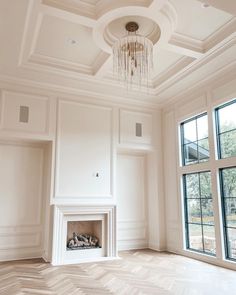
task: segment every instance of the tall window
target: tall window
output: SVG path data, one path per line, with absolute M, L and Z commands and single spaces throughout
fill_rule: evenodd
M 218 155 L 219 159 L 226 158 L 230 158 L 232 159 L 228 165 L 228 166 L 221 167 L 219 174 L 220 178 L 221 195 L 221 199 L 223 216 L 223 221 L 225 242 L 225 246 L 226 258 L 229 259 L 236 260 L 236 167 L 229 167 L 233 165 L 236 166 L 236 102 L 235 100 L 221 106 L 216 109 L 216 126 L 218 149 Z
M 208 121 L 207 114 L 203 114 L 196 117 L 186 121 L 181 124 L 182 146 L 182 157 L 183 165 L 195 164 L 198 163 L 208 161 L 209 157 L 209 153 L 208 132 Z
M 211 175 L 209 171 L 199 172 L 183 174 L 183 183 L 185 214 L 186 246 L 188 249 L 212 255 L 215 255 L 215 231 L 213 211 L 211 187 Z M 208 161 L 209 157 L 208 128 L 208 118 L 206 113 L 184 121 L 181 125 L 182 160 L 183 167 L 189 165 L 188 169 L 189 171 L 196 164 Z
M 211 163 L 208 162 L 210 157 L 208 139 L 208 118 L 206 113 L 197 116 L 181 123 L 181 138 L 182 166 L 180 170 L 183 178 L 184 208 L 185 216 L 186 248 L 195 251 L 216 256 L 215 224 L 214 219 L 213 198 L 215 197 L 215 203 L 222 207 L 222 220 L 223 228 L 219 229 L 224 235 L 224 241 L 221 241 L 225 249 L 225 255 L 226 259 L 236 261 L 236 100 L 235 100 L 215 108 L 215 121 L 216 143 L 215 149 L 218 155 L 216 158 L 211 157 Z M 214 177 L 211 185 L 211 169 L 218 172 L 220 185 L 219 187 Z M 217 191 L 220 186 L 221 203 L 217 196 L 212 196 L 212 183 Z M 205 165 L 195 165 L 206 161 Z M 214 142 L 213 137 L 210 142 Z M 202 171 L 203 167 L 207 171 Z
M 215 241 L 215 232 L 213 210 L 212 202 L 211 183 L 211 176 L 209 171 L 203 172 L 187 174 L 184 175 L 184 184 L 185 206 L 185 212 L 186 244 L 187 248 L 193 250 L 203 252 L 208 254 L 215 255 L 215 248 L 216 250 Z

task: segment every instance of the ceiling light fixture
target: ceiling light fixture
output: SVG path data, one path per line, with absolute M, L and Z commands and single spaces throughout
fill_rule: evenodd
M 211 6 L 207 3 L 202 3 L 201 6 L 203 8 L 207 8 Z
M 140 85 L 138 86 L 144 85 L 148 86 L 148 82 L 150 78 L 151 71 L 153 67 L 153 43 L 149 39 L 144 36 L 137 34 L 139 26 L 136 22 L 130 22 L 125 25 L 127 33 L 124 37 L 120 38 L 113 46 L 113 68 L 114 74 L 118 76 L 118 79 L 125 82 L 127 88 L 130 88 L 134 83 Z
M 68 39 L 66 40 L 69 45 L 76 46 L 77 45 L 78 47 L 79 43 L 79 40 L 75 39 L 68 37 L 70 38 L 66 38 Z

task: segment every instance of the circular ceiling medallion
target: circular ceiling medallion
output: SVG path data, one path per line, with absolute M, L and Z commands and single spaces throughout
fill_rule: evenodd
M 107 43 L 111 46 L 119 39 L 127 35 L 127 25 L 134 24 L 135 24 L 135 27 L 132 27 L 135 32 L 136 30 L 136 33 L 146 37 L 151 40 L 153 44 L 157 43 L 161 35 L 161 31 L 159 26 L 152 20 L 148 18 L 141 16 L 123 16 L 125 17 L 118 18 L 110 22 L 106 27 L 104 33 L 104 38 Z

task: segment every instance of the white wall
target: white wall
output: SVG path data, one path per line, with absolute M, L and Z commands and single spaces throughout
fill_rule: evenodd
M 195 90 L 187 93 L 184 97 L 180 98 L 178 101 L 167 106 L 163 110 L 163 120 L 164 148 L 165 204 L 166 228 L 166 247 L 168 251 L 174 252 L 212 263 L 236 269 L 233 264 L 224 260 L 224 255 L 222 235 L 221 218 L 219 211 L 220 197 L 218 187 L 218 168 L 225 165 L 236 165 L 236 159 L 234 158 L 217 161 L 215 157 L 216 152 L 214 142 L 215 140 L 214 135 L 215 131 L 212 116 L 215 107 L 236 97 L 236 81 L 234 76 L 228 76 L 205 86 L 201 88 L 195 88 Z M 209 120 L 209 137 L 210 153 L 211 157 L 209 162 L 198 164 L 197 171 L 212 170 L 212 187 L 214 210 L 217 247 L 216 252 L 216 258 L 191 252 L 185 249 L 183 218 L 184 214 L 182 205 L 183 199 L 181 188 L 182 173 L 192 172 L 196 169 L 196 165 L 185 167 L 180 167 L 179 129 L 180 122 L 191 117 L 207 111 Z
M 160 113 L 147 104 L 143 105 L 125 103 L 120 104 L 115 101 L 99 101 L 94 93 L 92 98 L 54 93 L 32 88 L 28 89 L 23 86 L 11 85 L 2 83 L 0 93 L 0 136 L 3 146 L 10 141 L 16 141 L 17 145 L 11 143 L 11 148 L 4 150 L 7 156 L 1 159 L 6 167 L 12 167 L 8 174 L 4 175 L 4 169 L 2 165 L 2 173 L 6 184 L 13 183 L 14 178 L 18 179 L 16 186 L 10 186 L 2 185 L 0 189 L 3 215 L 0 225 L 0 234 L 5 237 L 0 243 L 0 259 L 15 259 L 31 257 L 43 257 L 50 262 L 52 256 L 53 218 L 53 206 L 67 205 L 86 206 L 96 206 L 105 205 L 118 206 L 117 210 L 119 223 L 119 241 L 120 249 L 125 249 L 149 247 L 159 250 L 164 248 L 165 235 L 164 230 L 162 174 L 161 127 L 161 120 Z M 23 215 L 26 210 L 30 209 L 24 217 L 27 222 L 27 228 L 21 226 L 21 216 L 14 213 L 14 222 L 10 219 L 12 210 L 18 209 Z M 20 109 L 22 105 L 29 108 L 29 122 L 20 122 Z M 19 235 L 11 239 L 14 251 L 7 249 L 5 244 L 14 231 L 19 231 Z M 11 166 L 13 159 L 17 162 L 23 159 L 21 152 L 26 151 L 26 161 L 16 167 Z M 32 154 L 31 145 L 36 145 L 41 150 L 43 156 Z M 136 134 L 136 124 L 141 124 L 141 136 Z M 17 207 L 23 193 L 25 197 L 19 208 Z M 4 192 L 9 194 L 8 203 L 4 198 Z M 130 174 L 126 173 L 126 165 L 130 166 Z M 35 219 L 40 215 L 40 220 L 37 225 Z M 116 237 L 116 223 L 113 230 Z M 14 158 L 10 152 L 14 148 Z M 8 216 L 4 224 L 4 215 Z
M 0 260 L 8 260 L 29 257 L 37 257 L 42 256 L 43 246 L 43 235 L 45 200 L 44 201 L 43 187 L 44 181 L 43 177 L 44 159 L 45 150 L 43 146 L 33 143 L 7 142 L 0 141 L 0 180 L 1 178 L 0 190 Z
M 144 248 L 148 246 L 147 223 L 147 190 L 146 177 L 147 173 L 146 166 L 146 159 L 145 155 L 136 155 L 131 153 L 127 154 L 119 154 L 117 160 L 117 210 L 118 248 L 119 250 L 139 248 Z
M 112 193 L 111 188 L 112 150 L 112 112 L 111 108 L 102 107 L 93 105 L 87 105 L 72 101 L 61 101 L 60 99 L 59 104 L 58 123 L 57 132 L 56 185 L 55 198 L 63 198 L 65 199 L 72 198 L 76 199 L 96 196 L 101 197 L 111 196 Z

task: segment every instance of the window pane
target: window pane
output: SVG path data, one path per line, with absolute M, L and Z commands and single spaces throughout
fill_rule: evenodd
M 194 249 L 199 251 L 203 251 L 202 234 L 202 229 L 201 225 L 189 224 L 188 228 L 189 232 L 189 248 Z
M 202 116 L 197 119 L 197 136 L 198 140 L 200 140 L 208 137 L 208 119 L 206 115 Z
M 231 197 L 231 198 L 234 197 L 236 198 L 236 168 L 227 168 L 222 170 L 223 183 L 224 197 L 228 198 Z
M 196 163 L 204 162 L 209 160 L 209 154 L 208 131 L 208 119 L 207 114 L 197 116 L 189 121 L 187 121 L 181 124 L 182 143 L 182 147 L 183 165 L 198 164 Z
M 235 227 L 236 229 L 236 198 L 228 198 L 226 199 L 225 200 L 225 212 L 227 227 Z
M 195 223 L 201 223 L 201 213 L 200 200 L 194 199 L 189 199 L 188 201 L 187 199 L 188 215 L 188 222 Z
M 209 144 L 208 139 L 203 139 L 198 141 L 198 156 L 199 162 L 201 162 L 208 161 L 209 157 Z
M 236 259 L 236 166 L 231 168 L 225 168 L 220 170 L 221 190 L 222 195 L 223 215 L 224 233 L 226 236 L 226 255 L 228 259 Z
M 203 172 L 205 173 L 200 173 L 200 180 L 201 194 L 202 199 L 203 197 L 210 198 L 212 197 L 211 190 L 211 179 L 210 172 Z
M 214 226 L 203 226 L 204 244 L 204 249 L 205 251 L 215 255 L 216 251 L 215 234 L 215 230 Z
M 186 195 L 184 199 L 185 203 L 185 210 L 186 214 L 185 219 L 188 229 L 187 234 L 187 245 L 191 250 L 195 250 L 203 252 L 209 254 L 215 255 L 215 236 L 214 221 L 212 197 L 211 188 L 211 175 L 209 171 L 205 172 L 200 172 L 188 174 L 184 175 L 184 191 Z M 204 237 L 203 234 L 201 234 L 205 231 Z
M 221 152 L 221 158 L 225 158 L 229 157 L 236 156 L 236 130 L 228 132 L 219 135 L 220 146 Z
M 236 128 L 236 115 L 235 117 L 236 111 L 236 103 L 233 103 L 229 105 L 221 108 L 218 110 L 219 122 L 219 129 L 220 133 L 222 132 L 231 130 Z
M 189 174 L 187 175 L 186 176 L 186 197 L 189 198 L 198 198 L 200 197 L 199 188 L 199 178 L 198 174 Z
M 201 199 L 202 215 L 202 220 L 203 224 L 210 224 L 214 225 L 213 209 L 212 200 L 213 199 Z
M 229 258 L 231 258 L 236 259 L 236 229 L 231 229 L 229 227 L 227 232 L 228 234 L 228 254 Z
M 198 156 L 197 149 L 197 145 L 196 143 L 192 143 L 190 144 L 186 144 L 184 147 L 184 161 L 185 165 L 196 163 L 198 163 Z
M 188 143 L 190 142 L 197 141 L 196 125 L 196 121 L 194 120 L 191 121 L 186 123 L 184 123 L 184 143 Z

